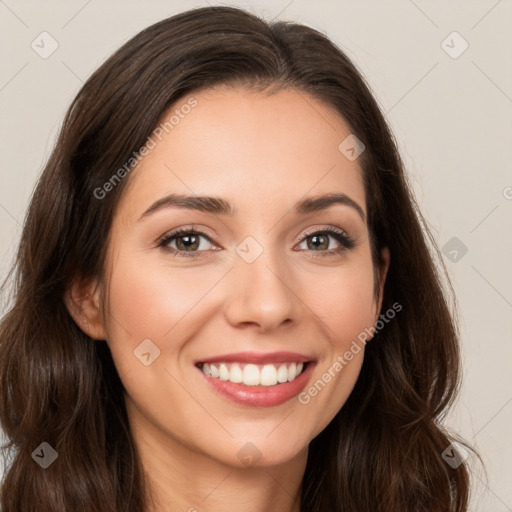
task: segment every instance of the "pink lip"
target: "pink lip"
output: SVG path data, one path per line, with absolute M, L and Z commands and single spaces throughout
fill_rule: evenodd
M 270 407 L 280 405 L 297 396 L 305 387 L 312 373 L 315 363 L 310 360 L 306 367 L 300 375 L 291 382 L 284 383 L 273 386 L 248 386 L 241 384 L 225 381 L 206 375 L 200 367 L 197 368 L 210 387 L 226 398 L 240 405 L 256 407 Z M 211 361 L 226 360 L 224 357 L 215 359 L 210 359 Z M 252 358 L 250 362 L 255 361 Z M 283 361 L 274 361 L 277 362 L 285 362 Z
M 196 364 L 203 363 L 228 362 L 236 362 L 258 364 L 284 363 L 289 362 L 304 363 L 312 361 L 313 357 L 308 357 L 298 353 L 288 352 L 280 351 L 282 352 L 265 353 L 247 352 L 242 352 L 220 355 L 203 359 L 196 361 Z

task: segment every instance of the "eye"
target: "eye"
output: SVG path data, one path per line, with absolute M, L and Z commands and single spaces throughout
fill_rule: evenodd
M 181 228 L 165 235 L 158 242 L 157 247 L 160 247 L 168 251 L 176 257 L 200 257 L 205 255 L 215 246 L 209 237 L 204 232 L 190 228 Z M 353 248 L 356 244 L 355 240 L 350 237 L 346 232 L 337 228 L 331 227 L 321 230 L 313 231 L 305 235 L 301 244 L 306 243 L 306 250 L 318 253 L 315 257 L 332 256 Z M 330 239 L 334 239 L 338 244 L 338 246 L 330 249 L 331 243 Z
M 330 256 L 341 253 L 356 246 L 355 241 L 344 231 L 331 227 L 318 231 L 311 232 L 306 234 L 301 243 L 302 244 L 306 243 L 306 249 L 315 252 L 319 252 L 318 256 Z M 339 246 L 334 248 L 329 249 L 330 245 L 330 239 L 335 239 Z M 311 240 L 310 244 L 307 240 Z
M 158 247 L 164 248 L 179 257 L 183 256 L 185 257 L 196 256 L 198 252 L 205 252 L 210 249 L 208 245 L 213 245 L 209 237 L 204 233 L 194 229 L 182 228 L 165 235 L 158 243 Z M 208 241 L 206 242 L 202 242 L 202 238 Z M 174 248 L 171 244 L 175 244 Z

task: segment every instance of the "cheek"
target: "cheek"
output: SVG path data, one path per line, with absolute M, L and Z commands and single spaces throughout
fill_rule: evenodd
M 375 308 L 373 292 L 373 272 L 371 262 L 368 258 L 358 263 L 310 277 L 310 284 L 305 283 L 304 290 L 307 305 L 322 321 L 325 327 L 324 331 L 332 347 L 337 351 L 341 350 L 366 328 L 373 326 L 375 318 Z
M 136 258 L 118 258 L 114 266 L 109 282 L 109 317 L 107 321 L 108 342 L 120 374 L 140 364 L 134 357 L 134 351 L 145 340 L 150 339 L 160 351 L 158 363 L 163 364 L 179 349 L 180 340 L 187 340 L 186 333 L 182 332 L 187 324 L 187 315 L 193 314 L 194 309 L 218 279 L 218 275 L 209 275 L 199 279 L 193 269 L 166 269 L 156 265 L 150 265 Z
M 170 268 L 163 265 L 153 264 L 135 257 L 131 258 L 118 259 L 110 279 L 110 306 L 114 319 L 112 326 L 117 322 L 134 337 L 154 337 L 160 339 L 188 314 L 200 301 L 205 294 L 218 280 L 220 274 L 216 271 L 202 272 L 196 268 Z
M 315 378 L 299 397 L 299 401 L 316 419 L 316 433 L 320 432 L 331 420 L 347 400 L 358 378 L 363 361 L 365 341 L 371 338 L 368 328 L 374 327 L 373 267 L 369 258 L 360 260 L 357 264 L 349 265 L 314 279 L 305 289 L 310 290 L 307 302 L 314 314 L 319 318 L 323 336 L 324 357 L 316 369 Z

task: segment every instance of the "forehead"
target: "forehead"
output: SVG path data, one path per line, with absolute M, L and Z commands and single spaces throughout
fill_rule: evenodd
M 252 92 L 241 88 L 219 87 L 190 94 L 177 102 L 161 117 L 159 136 L 151 135 L 154 146 L 131 173 L 129 177 L 130 182 L 121 199 L 119 210 L 129 208 L 134 215 L 140 214 L 148 203 L 169 193 L 221 196 L 238 207 L 242 204 L 257 211 L 282 210 L 305 196 L 342 191 L 358 202 L 366 213 L 362 171 L 357 160 L 351 161 L 337 148 L 350 134 L 350 128 L 333 108 L 305 92 L 294 89 L 285 89 L 270 95 L 264 92 Z M 181 108 L 192 100 L 196 101 L 193 108 Z

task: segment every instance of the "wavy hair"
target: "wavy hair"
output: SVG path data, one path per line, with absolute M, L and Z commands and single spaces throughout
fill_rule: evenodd
M 50 157 L 33 192 L 15 259 L 2 290 L 13 276 L 10 305 L 0 324 L 0 423 L 9 441 L 3 449 L 13 456 L 6 463 L 0 498 L 2 512 L 65 511 L 142 512 L 148 503 L 145 475 L 133 440 L 124 403 L 123 387 L 105 340 L 93 341 L 74 323 L 63 298 L 72 280 L 105 276 L 105 263 L 113 212 L 130 177 L 126 176 L 100 201 L 95 192 L 144 144 L 165 112 L 186 94 L 224 84 L 260 91 L 292 88 L 325 102 L 340 115 L 367 148 L 358 159 L 363 171 L 374 270 L 379 267 L 380 248 L 389 247 L 391 261 L 384 289 L 382 311 L 397 302 L 403 307 L 398 320 L 390 322 L 367 346 L 361 373 L 349 398 L 330 424 L 311 443 L 300 495 L 301 512 L 351 511 L 366 512 L 462 512 L 468 509 L 469 473 L 466 463 L 453 468 L 443 460 L 442 453 L 456 437 L 440 425 L 444 414 L 456 396 L 460 377 L 459 337 L 453 289 L 437 246 L 416 203 L 395 140 L 364 78 L 342 50 L 317 30 L 293 22 L 269 22 L 238 8 L 215 6 L 186 11 L 149 26 L 123 45 L 90 76 L 71 104 Z M 43 441 L 57 450 L 58 459 L 44 471 L 31 456 Z

